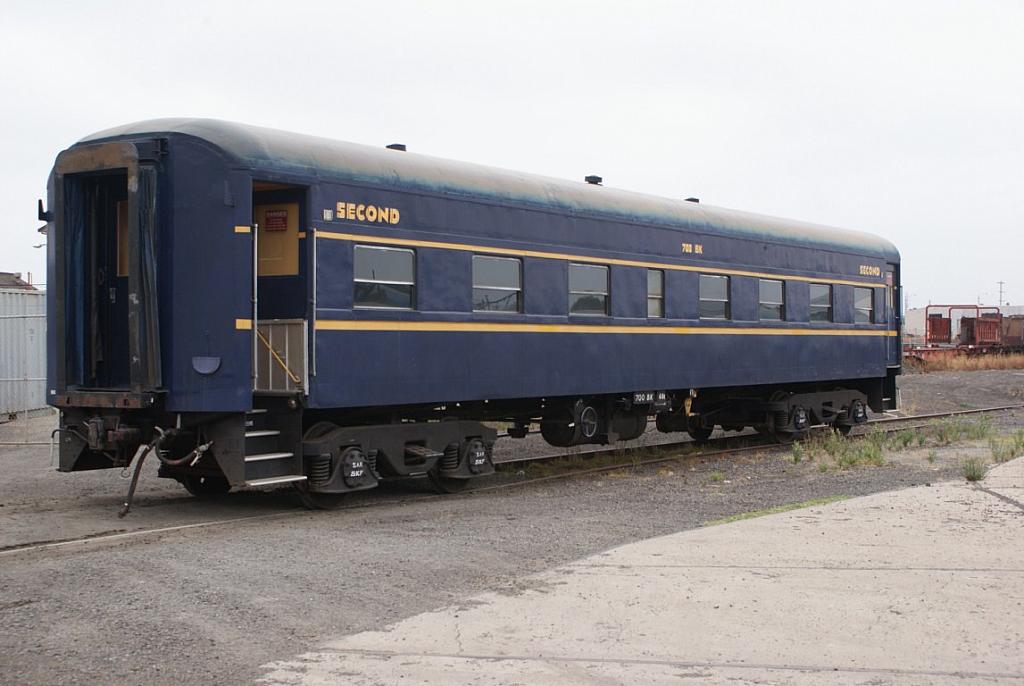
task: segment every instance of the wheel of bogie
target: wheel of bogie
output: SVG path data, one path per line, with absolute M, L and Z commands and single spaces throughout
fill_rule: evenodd
M 698 426 L 691 424 L 686 430 L 694 442 L 701 444 L 707 443 L 712 435 L 714 429 L 711 427 Z
M 230 491 L 231 486 L 225 477 L 221 476 L 191 475 L 185 475 L 180 480 L 181 483 L 188 492 L 195 497 L 204 498 L 212 497 L 225 494 Z
M 303 506 L 312 510 L 330 510 L 338 508 L 344 502 L 344 494 L 319 493 L 311 491 L 308 481 L 295 482 L 295 489 Z M 339 428 L 338 424 L 328 421 L 319 421 L 310 426 L 303 434 L 304 440 L 320 438 Z
M 344 503 L 344 494 L 321 493 L 309 491 L 308 483 L 304 482 L 297 482 L 295 485 L 296 492 L 303 506 L 311 510 L 331 510 L 336 509 Z
M 848 435 L 852 429 L 852 425 L 848 424 L 837 423 L 832 425 L 832 429 L 837 433 L 844 437 Z
M 329 421 L 318 421 L 308 428 L 303 435 L 303 440 L 320 438 L 339 428 L 337 424 Z
M 575 432 L 575 427 L 569 425 L 569 421 L 542 421 L 540 425 L 541 434 L 544 440 L 549 444 L 556 447 L 569 447 L 574 444 Z
M 441 476 L 436 467 L 428 473 L 428 477 L 435 491 L 439 494 L 454 494 L 464 491 L 468 486 L 470 479 L 464 479 Z
M 779 444 L 790 444 L 805 439 L 809 435 L 807 431 L 784 431 L 771 434 Z

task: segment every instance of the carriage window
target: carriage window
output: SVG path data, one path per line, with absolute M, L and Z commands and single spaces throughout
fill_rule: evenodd
M 854 307 L 855 323 L 862 324 L 874 323 L 873 293 L 871 288 L 860 288 L 854 287 Z
M 781 321 L 785 319 L 784 282 L 777 280 L 759 279 L 759 310 L 758 319 L 764 321 Z
M 653 269 L 647 269 L 647 316 L 650 318 L 659 318 L 664 317 L 664 271 Z
M 354 303 L 355 307 L 411 309 L 414 307 L 415 290 L 415 254 L 412 250 L 360 245 L 356 245 L 354 255 Z
M 820 284 L 811 283 L 810 288 L 809 311 L 809 321 L 814 322 L 829 322 L 833 321 L 832 310 L 832 285 Z
M 609 271 L 607 266 L 585 264 L 569 263 L 569 314 L 604 315 L 608 314 Z
M 703 319 L 730 319 L 729 284 L 729 277 L 723 276 L 701 274 L 699 278 L 699 316 Z
M 473 281 L 473 311 L 522 312 L 522 267 L 520 259 L 477 255 L 472 257 Z

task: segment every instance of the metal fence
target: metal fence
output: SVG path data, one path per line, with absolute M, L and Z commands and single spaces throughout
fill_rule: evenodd
M 0 416 L 46 407 L 45 385 L 46 367 L 46 317 L 45 292 L 11 289 L 0 289 Z

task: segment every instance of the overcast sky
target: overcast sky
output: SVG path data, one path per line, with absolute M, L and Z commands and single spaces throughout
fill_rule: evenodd
M 40 282 L 46 269 L 35 207 L 56 154 L 90 132 L 133 121 L 169 115 L 221 118 L 375 145 L 404 141 L 412 151 L 571 179 L 599 173 L 606 185 L 674 197 L 696 196 L 710 204 L 874 232 L 895 242 L 903 256 L 905 286 L 911 305 L 955 301 L 996 303 L 999 279 L 1006 282 L 1006 300 L 1024 305 L 1024 1 L 748 2 L 545 1 L 541 2 L 167 2 L 1 2 L 0 7 L 0 271 L 31 271 Z

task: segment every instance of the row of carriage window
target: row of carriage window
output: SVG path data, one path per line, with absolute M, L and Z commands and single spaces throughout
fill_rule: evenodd
M 356 245 L 354 256 L 354 306 L 365 308 L 413 309 L 415 305 L 415 253 L 411 249 Z M 522 262 L 520 258 L 473 255 L 473 310 L 479 312 L 522 313 L 523 307 Z M 568 278 L 568 314 L 607 316 L 610 311 L 609 266 L 569 262 Z M 699 315 L 701 319 L 728 320 L 731 316 L 730 276 L 699 274 Z M 786 321 L 785 285 L 783 281 L 763 278 L 759 280 L 758 319 L 762 321 Z M 833 293 L 831 284 L 809 283 L 809 322 L 833 322 Z M 647 269 L 647 314 L 649 318 L 665 317 L 665 282 L 663 269 Z M 860 324 L 874 323 L 873 290 L 854 286 L 854 322 Z

